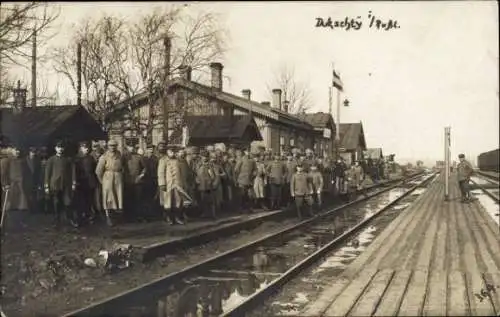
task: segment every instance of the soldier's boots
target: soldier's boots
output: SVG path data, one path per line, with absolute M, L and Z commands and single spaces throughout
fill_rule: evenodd
M 111 214 L 109 210 L 107 210 L 105 211 L 106 217 L 106 222 L 109 227 L 113 227 L 114 225 L 114 224 L 111 218 Z

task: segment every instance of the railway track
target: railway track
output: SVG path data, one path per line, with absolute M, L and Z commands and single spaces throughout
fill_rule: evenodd
M 330 227 L 330 220 L 341 211 L 375 199 L 382 194 L 401 187 L 403 183 L 413 186 L 399 197 L 388 203 L 392 205 L 421 185 L 421 182 L 415 184 L 415 179 L 423 177 L 420 173 L 409 180 L 401 181 L 392 186 L 383 189 L 375 193 L 368 193 L 358 200 L 345 204 L 263 237 L 151 282 L 65 315 L 66 316 L 101 316 L 110 315 L 143 316 L 147 315 L 168 316 L 182 316 L 200 309 L 197 302 L 199 298 L 205 298 L 202 303 L 211 302 L 211 315 L 225 314 L 229 316 L 237 316 L 271 290 L 275 290 L 309 263 L 320 256 L 330 248 L 365 225 L 388 206 L 384 207 L 351 229 L 341 235 Z M 310 235 L 311 230 L 322 231 L 313 235 L 319 250 L 309 251 L 307 255 L 301 254 L 285 257 L 277 255 L 265 256 L 267 250 L 284 250 L 292 244 L 306 243 L 305 237 Z M 242 294 L 245 288 L 250 289 L 248 298 L 230 309 L 222 307 L 221 299 L 224 295 L 224 285 L 242 283 Z M 255 294 L 256 276 L 263 276 L 273 281 L 267 285 L 259 285 Z M 268 266 L 265 271 L 255 271 L 255 267 Z M 328 228 L 320 229 L 326 224 Z
M 495 175 L 490 172 L 478 170 L 477 173 L 479 175 L 494 181 L 498 184 L 500 178 L 497 173 L 496 175 Z
M 499 195 L 498 191 L 499 187 L 499 182 L 495 181 L 490 178 L 482 176 L 484 177 L 480 178 L 471 177 L 471 182 L 478 188 L 482 190 L 483 192 L 497 203 L 499 203 Z M 479 181 L 483 179 L 487 183 Z

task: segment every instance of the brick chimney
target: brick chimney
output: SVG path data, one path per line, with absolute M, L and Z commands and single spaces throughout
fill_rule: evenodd
M 222 91 L 223 86 L 222 79 L 222 75 L 223 65 L 220 63 L 216 62 L 210 64 L 211 72 L 211 87 L 219 91 Z
M 251 90 L 249 89 L 243 89 L 242 91 L 242 95 L 245 99 L 250 100 L 251 100 Z
M 273 99 L 272 106 L 273 108 L 281 110 L 281 102 L 282 90 L 280 89 L 273 89 L 272 91 L 273 95 Z
M 266 101 L 264 101 L 260 103 L 265 106 L 270 107 L 270 102 Z
M 191 81 L 191 76 L 192 68 L 189 66 L 185 65 L 181 65 L 180 67 L 179 65 L 179 70 L 181 78 L 188 81 Z
M 19 113 L 23 111 L 23 110 L 26 106 L 27 93 L 27 89 L 25 88 L 21 88 L 21 85 L 19 80 L 18 80 L 16 89 L 13 89 L 14 105 L 14 112 Z
M 283 111 L 288 113 L 289 111 L 289 101 L 287 100 L 286 99 L 283 103 Z

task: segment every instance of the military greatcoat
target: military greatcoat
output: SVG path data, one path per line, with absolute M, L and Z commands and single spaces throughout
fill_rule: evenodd
M 27 184 L 28 168 L 25 159 L 9 157 L 2 159 L 1 164 L 2 186 L 9 186 L 9 191 L 6 206 L 6 210 L 26 210 L 29 208 L 28 203 L 28 182 Z
M 158 165 L 158 184 L 160 187 L 165 186 L 166 190 L 159 195 L 163 195 L 163 207 L 166 209 L 170 209 L 174 207 L 180 208 L 184 203 L 192 203 L 192 198 L 187 194 L 186 185 L 184 181 L 185 177 L 182 175 L 181 166 L 176 158 L 169 158 L 165 156 L 160 159 Z
M 100 157 L 96 169 L 96 174 L 102 186 L 103 204 L 103 208 L 106 210 L 123 210 L 123 198 L 124 176 L 126 173 L 126 164 L 122 156 L 119 152 L 113 153 L 108 151 Z

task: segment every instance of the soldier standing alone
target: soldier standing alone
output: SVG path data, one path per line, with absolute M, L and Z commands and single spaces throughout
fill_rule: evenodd
M 460 162 L 457 166 L 457 176 L 460 190 L 461 194 L 461 202 L 464 203 L 472 201 L 470 193 L 469 184 L 470 178 L 473 172 L 473 169 L 471 165 L 465 158 L 465 154 L 459 154 L 459 158 Z

